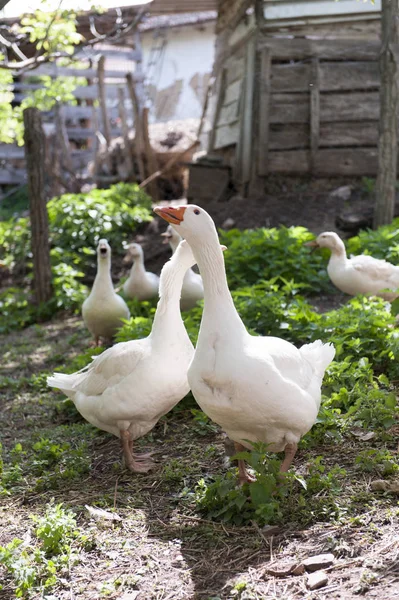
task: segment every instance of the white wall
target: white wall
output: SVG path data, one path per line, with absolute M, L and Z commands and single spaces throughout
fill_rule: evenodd
M 194 75 L 201 88 L 204 88 L 213 66 L 215 36 L 214 32 L 215 21 L 207 23 L 166 29 L 166 38 L 167 42 L 163 58 L 155 70 L 155 76 L 152 81 L 156 88 L 158 109 L 158 116 L 151 114 L 151 120 L 161 121 L 200 118 L 202 113 L 202 104 L 203 98 L 197 95 L 190 84 Z M 151 50 L 154 44 L 153 31 L 141 32 L 141 37 L 143 52 L 143 65 L 145 74 Z

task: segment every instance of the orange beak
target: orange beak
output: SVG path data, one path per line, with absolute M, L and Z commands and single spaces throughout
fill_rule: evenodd
M 177 207 L 155 207 L 154 212 L 159 216 L 168 222 L 175 225 L 179 225 L 184 219 L 184 214 L 187 206 L 179 206 Z
M 315 248 L 319 246 L 319 245 L 316 240 L 312 240 L 314 241 L 310 241 L 303 244 L 303 245 L 307 247 L 311 247 Z

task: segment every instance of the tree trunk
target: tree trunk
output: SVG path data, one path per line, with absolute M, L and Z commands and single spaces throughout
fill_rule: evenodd
M 45 146 L 46 142 L 42 124 L 42 120 L 40 112 L 37 108 L 31 107 L 23 111 L 25 152 L 28 180 L 28 190 L 31 227 L 31 248 L 33 256 L 35 302 L 38 304 L 48 301 L 52 296 L 49 242 L 48 219 L 45 191 Z
M 380 70 L 381 75 L 380 96 L 380 111 L 378 157 L 378 172 L 376 184 L 376 201 L 374 219 L 374 228 L 392 221 L 394 214 L 397 167 L 397 147 L 398 109 L 398 53 L 399 31 L 399 0 L 382 0 L 381 27 L 381 39 Z

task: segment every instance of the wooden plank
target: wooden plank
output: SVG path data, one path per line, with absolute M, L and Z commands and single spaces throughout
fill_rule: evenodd
M 18 169 L 4 168 L 0 170 L 0 184 L 6 185 L 9 184 L 21 184 L 27 182 L 27 175 L 25 169 Z
M 312 59 L 311 66 L 310 98 L 310 165 L 311 171 L 314 171 L 316 161 L 316 157 L 319 145 L 320 112 L 319 74 L 319 59 L 316 57 Z
M 268 172 L 269 131 L 270 100 L 271 74 L 271 55 L 270 48 L 266 47 L 261 51 L 261 76 L 259 82 L 259 140 L 258 163 L 258 174 L 261 176 L 266 176 Z
M 98 71 L 98 87 L 99 103 L 101 114 L 102 120 L 102 124 L 104 136 L 106 140 L 107 146 L 109 148 L 111 140 L 111 136 L 110 125 L 106 104 L 104 75 L 105 65 L 105 56 L 101 55 L 98 61 L 97 69 Z
M 124 90 L 121 86 L 118 90 L 119 95 L 118 104 L 119 115 L 121 122 L 123 139 L 124 143 L 124 149 L 123 147 L 129 178 L 134 172 L 134 166 L 132 154 L 131 149 L 131 142 L 129 136 L 129 129 L 127 121 L 126 111 L 125 106 L 125 97 Z
M 217 124 L 218 127 L 228 124 L 233 123 L 237 121 L 239 117 L 239 105 L 238 101 L 233 101 L 235 102 L 229 104 L 221 109 Z
M 234 56 L 227 60 L 225 66 L 227 70 L 226 85 L 228 86 L 238 80 L 242 80 L 244 73 L 245 64 L 244 57 L 236 57 Z
M 248 184 L 251 179 L 253 162 L 253 113 L 254 91 L 255 66 L 256 50 L 256 38 L 254 37 L 248 42 L 245 67 L 245 90 L 244 101 L 242 104 L 243 109 L 240 132 L 240 142 L 238 147 L 241 151 L 241 155 L 239 165 L 239 170 L 241 182 Z
M 348 146 L 353 147 L 360 146 L 376 146 L 378 142 L 378 122 L 369 121 L 371 122 L 340 122 L 320 124 L 319 145 L 320 148 L 336 147 Z M 269 137 L 269 148 L 272 150 L 284 150 L 306 148 L 310 148 L 309 132 L 309 128 L 307 124 L 281 124 L 270 126 Z
M 217 150 L 228 146 L 237 144 L 239 136 L 239 122 L 237 121 L 236 123 L 219 127 L 215 131 L 215 139 L 213 149 Z
M 269 123 L 307 123 L 309 120 L 309 93 L 299 94 L 272 94 L 270 96 L 270 112 Z
M 282 60 L 284 61 L 310 59 L 315 56 L 321 59 L 373 61 L 378 60 L 380 45 L 379 41 L 366 43 L 362 40 L 340 40 L 338 44 L 335 40 L 324 39 L 320 40 L 308 39 L 300 39 L 274 38 L 265 36 L 260 39 L 258 50 L 266 46 L 270 46 L 274 60 Z
M 350 121 L 377 120 L 379 115 L 379 96 L 378 92 L 369 92 L 365 93 L 356 92 L 352 93 L 338 93 L 320 94 L 320 122 Z M 309 94 L 297 93 L 299 94 L 271 94 L 270 123 L 305 123 L 309 121 Z
M 46 75 L 52 77 L 66 76 L 77 77 L 84 77 L 88 79 L 93 79 L 97 77 L 97 70 L 93 68 L 87 68 L 79 69 L 71 67 L 63 67 L 57 66 L 57 70 L 55 74 L 54 70 L 53 63 L 44 64 L 31 71 L 27 74 L 23 75 L 24 79 L 34 76 L 39 76 Z M 122 70 L 110 69 L 105 69 L 105 78 L 119 79 L 122 81 L 126 75 L 126 68 Z M 135 73 L 134 78 L 141 81 L 143 80 L 143 76 Z
M 141 115 L 142 107 L 138 95 L 134 79 L 131 73 L 126 74 L 126 80 L 128 91 L 132 105 L 134 118 L 135 134 L 135 152 L 137 161 L 140 180 L 143 181 L 146 177 L 145 167 L 143 159 L 144 145 L 144 140 Z
M 354 62 L 348 62 L 320 62 L 319 68 L 320 91 L 329 91 L 378 89 L 380 83 L 378 63 L 362 61 Z M 311 63 L 306 63 L 299 62 L 288 64 L 272 64 L 272 86 L 274 92 L 304 92 L 308 91 L 311 80 Z
M 147 177 L 153 175 L 158 169 L 158 162 L 155 154 L 150 142 L 149 130 L 148 117 L 149 110 L 146 106 L 142 111 L 142 129 L 144 145 L 144 152 L 146 157 Z M 159 190 L 156 180 L 148 184 L 148 190 L 151 197 L 154 202 L 157 202 L 159 199 Z
M 130 61 L 135 62 L 141 59 L 141 53 L 132 48 L 127 50 L 125 46 L 125 49 L 101 49 L 101 53 L 107 58 L 113 60 Z
M 344 94 L 321 94 L 320 99 L 320 107 L 321 121 L 327 122 L 340 121 L 347 121 L 378 120 L 379 116 L 379 92 L 367 92 L 363 93 L 357 92 Z
M 85 119 L 90 119 L 92 115 L 92 106 L 78 106 L 66 105 L 64 108 L 64 114 L 66 119 L 74 120 Z M 107 108 L 108 117 L 113 119 L 118 118 L 118 113 L 117 108 Z M 52 114 L 50 110 L 48 114 Z
M 377 166 L 377 148 L 341 149 L 320 149 L 317 154 L 315 165 L 315 172 L 319 175 L 365 175 L 372 176 L 376 174 Z M 310 169 L 310 151 L 302 150 L 293 151 L 269 152 L 269 164 L 270 172 L 291 174 L 308 173 Z
M 85 128 L 72 127 L 68 127 L 67 130 L 68 136 L 70 140 L 84 140 L 89 139 L 93 137 L 95 133 L 95 129 L 91 127 Z M 117 127 L 111 127 L 111 134 L 113 138 L 122 135 L 121 128 Z
M 217 81 L 216 94 L 216 105 L 213 117 L 213 121 L 209 137 L 208 147 L 208 151 L 210 152 L 218 147 L 216 145 L 217 127 L 219 117 L 225 98 L 226 85 L 225 85 L 227 74 L 227 70 L 228 69 L 224 68 L 219 76 Z
M 227 105 L 235 101 L 239 100 L 239 99 L 241 92 L 242 84 L 242 80 L 238 80 L 228 86 L 225 87 L 223 106 Z

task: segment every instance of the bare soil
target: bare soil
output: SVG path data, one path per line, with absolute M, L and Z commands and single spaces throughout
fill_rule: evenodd
M 399 545 L 398 498 L 388 494 L 373 492 L 370 487 L 372 477 L 359 472 L 354 465 L 359 450 L 375 447 L 376 443 L 348 437 L 344 443 L 299 450 L 294 469 L 306 478 L 307 460 L 323 455 L 327 471 L 337 464 L 347 470 L 346 486 L 340 500 L 342 518 L 336 522 L 315 522 L 307 527 L 300 527 L 293 521 L 276 528 L 259 528 L 256 524 L 240 527 L 210 521 L 198 511 L 193 495 L 196 484 L 201 478 L 223 474 L 228 467 L 221 431 L 201 430 L 193 419 L 188 402 L 184 401 L 161 421 L 140 443 L 140 449 L 155 451 L 156 470 L 148 475 L 135 475 L 123 470 L 118 439 L 87 426 L 80 432 L 86 432 L 91 464 L 88 474 L 70 481 L 60 481 L 49 489 L 36 490 L 28 476 L 21 489 L 0 498 L 0 544 L 4 545 L 16 537 L 26 539 L 32 527 L 31 514 L 42 515 L 47 503 L 53 498 L 75 513 L 79 524 L 92 542 L 59 577 L 58 586 L 46 597 L 61 600 L 97 600 L 104 597 L 125 600 L 241 599 L 276 600 L 354 600 L 359 597 L 393 600 L 399 596 Z M 68 365 L 74 357 L 88 346 L 90 339 L 79 318 L 64 318 L 0 338 L 2 353 L 0 379 L 3 383 L 0 404 L 1 439 L 6 463 L 10 460 L 10 451 L 19 441 L 25 449 L 41 437 L 63 437 L 73 445 L 78 442 L 68 427 L 79 419 L 55 392 L 22 385 L 16 388 L 12 384 L 35 373 L 51 372 L 54 368 Z M 298 564 L 307 557 L 326 552 L 334 553 L 333 564 L 325 570 L 329 581 L 321 590 L 309 591 L 306 574 L 277 577 L 269 573 L 286 562 Z M 100 507 L 121 516 L 121 521 L 96 520 L 90 515 L 85 505 Z M 0 567 L 1 600 L 11 600 L 15 595 L 11 580 Z M 43 598 L 38 592 L 31 598 Z M 311 504 L 303 509 L 312 512 Z

